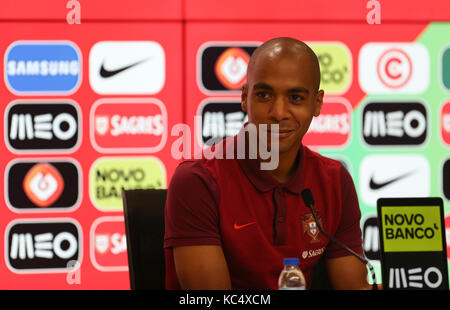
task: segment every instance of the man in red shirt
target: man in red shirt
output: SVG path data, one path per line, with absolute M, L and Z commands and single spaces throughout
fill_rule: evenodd
M 312 269 L 319 258 L 325 255 L 327 269 L 331 284 L 335 289 L 369 289 L 366 266 L 356 258 L 340 248 L 321 235 L 309 209 L 304 203 L 300 194 L 304 188 L 310 188 L 314 196 L 318 220 L 326 231 L 358 253 L 362 254 L 359 204 L 351 176 L 339 162 L 322 156 L 302 145 L 302 139 L 308 129 L 313 117 L 320 114 L 324 94 L 323 90 L 319 90 L 320 72 L 317 57 L 305 43 L 289 38 L 277 38 L 263 44 L 255 50 L 248 65 L 247 82 L 242 91 L 242 108 L 248 115 L 250 124 L 258 126 L 262 124 L 279 125 L 279 131 L 269 133 L 278 135 L 278 166 L 272 170 L 261 170 L 262 155 L 254 159 L 237 156 L 237 142 L 241 138 L 248 143 L 247 123 L 235 137 L 226 138 L 214 148 L 232 152 L 234 156 L 222 156 L 233 159 L 207 158 L 185 161 L 178 166 L 170 182 L 165 210 L 166 287 L 170 289 L 278 289 L 277 280 L 283 266 L 283 257 L 300 257 L 300 267 L 305 275 L 308 289 L 311 285 Z M 271 148 L 270 138 L 267 146 Z

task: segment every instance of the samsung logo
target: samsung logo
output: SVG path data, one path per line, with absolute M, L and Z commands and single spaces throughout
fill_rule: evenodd
M 49 61 L 45 60 L 39 61 L 16 61 L 12 60 L 7 63 L 7 76 L 14 76 L 55 76 L 60 75 L 65 76 L 70 75 L 77 76 L 80 71 L 79 61 L 74 60 L 70 61 Z
M 4 65 L 4 71 L 5 82 L 9 90 L 16 95 L 32 95 L 36 94 L 51 95 L 66 95 L 74 93 L 78 88 L 81 83 L 82 73 L 82 64 L 81 53 L 76 45 L 69 41 L 16 41 L 9 46 L 5 54 Z

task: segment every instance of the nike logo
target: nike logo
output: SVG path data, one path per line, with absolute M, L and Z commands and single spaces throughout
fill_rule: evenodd
M 139 61 L 127 66 L 114 70 L 109 70 L 105 69 L 104 65 L 104 61 L 102 64 L 100 70 L 100 76 L 104 78 L 109 78 L 118 74 L 122 72 L 140 64 L 148 60 L 148 58 Z
M 388 185 L 398 181 L 405 178 L 414 173 L 416 172 L 414 171 L 412 171 L 391 179 L 384 182 L 379 183 L 374 181 L 373 178 L 373 174 L 372 177 L 371 177 L 369 185 L 370 189 L 374 190 L 378 190 Z
M 256 222 L 252 222 L 242 225 L 237 225 L 236 221 L 234 224 L 234 228 L 235 230 L 239 230 L 243 228 L 251 225 L 256 224 Z

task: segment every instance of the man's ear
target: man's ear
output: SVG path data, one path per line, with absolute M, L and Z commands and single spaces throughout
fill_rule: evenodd
M 313 112 L 314 117 L 316 117 L 320 115 L 321 110 L 323 103 L 324 92 L 323 90 L 319 90 L 316 96 L 315 101 L 314 114 Z
M 245 112 L 247 113 L 247 107 L 248 89 L 248 84 L 246 83 L 242 86 L 241 99 L 241 109 Z

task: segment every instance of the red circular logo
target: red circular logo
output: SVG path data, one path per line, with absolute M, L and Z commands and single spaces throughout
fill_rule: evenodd
M 381 55 L 377 63 L 377 73 L 380 80 L 386 87 L 391 88 L 397 89 L 402 87 L 407 84 L 410 80 L 412 75 L 413 68 L 411 60 L 409 56 L 402 50 L 393 48 L 386 51 Z

